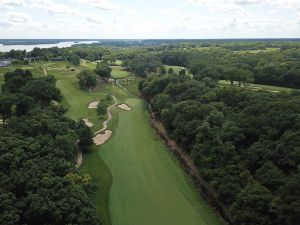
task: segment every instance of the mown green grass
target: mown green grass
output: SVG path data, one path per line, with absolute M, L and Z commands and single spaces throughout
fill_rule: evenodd
M 117 225 L 146 225 L 150 224 L 157 225 L 213 225 L 221 223 L 215 214 L 209 208 L 206 202 L 200 197 L 191 182 L 181 168 L 177 161 L 164 145 L 159 137 L 149 124 L 149 117 L 144 102 L 138 98 L 129 98 L 125 101 L 133 110 L 129 112 L 120 111 L 118 126 L 112 139 L 100 148 L 100 154 L 106 164 L 112 173 L 113 181 L 110 197 L 110 208 L 112 224 Z
M 119 79 L 124 78 L 129 76 L 131 74 L 127 71 L 123 70 L 123 67 L 119 66 L 111 66 L 112 70 L 112 78 Z
M 186 75 L 191 75 L 188 69 L 188 68 L 183 67 L 179 66 L 176 66 L 164 65 L 166 69 L 166 70 L 168 74 L 168 69 L 171 68 L 173 68 L 174 73 L 178 75 L 179 75 L 179 73 L 182 67 L 183 68 L 186 70 Z
M 265 49 L 251 50 L 243 50 L 238 52 L 241 53 L 250 53 L 257 54 L 263 52 L 267 52 L 265 53 L 269 52 L 273 52 L 281 49 L 279 48 L 267 48 Z
M 134 95 L 135 96 L 140 96 L 140 91 L 139 93 L 138 86 L 139 84 L 142 79 L 143 78 L 136 77 L 132 77 L 132 79 L 130 80 L 123 80 L 123 81 L 121 80 L 119 81 L 122 86 L 126 88 L 129 92 L 130 93 Z
M 111 66 L 112 70 L 112 78 L 117 79 L 128 77 L 130 74 L 129 72 L 125 71 L 121 65 L 122 63 L 122 61 L 118 60 L 114 63 L 114 66 Z M 96 62 L 92 62 L 87 60 L 81 60 L 81 62 L 80 64 L 82 68 L 86 68 L 92 71 L 95 69 L 96 69 Z

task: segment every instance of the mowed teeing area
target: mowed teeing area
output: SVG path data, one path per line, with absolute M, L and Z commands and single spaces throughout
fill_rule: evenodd
M 64 96 L 63 104 L 69 107 L 67 115 L 76 120 L 87 118 L 94 124 L 93 131 L 98 131 L 104 119 L 97 116 L 96 111 L 87 108 L 90 102 L 99 101 L 108 94 L 115 96 L 119 103 L 125 103 L 133 110 L 125 111 L 116 107 L 112 108 L 113 118 L 109 124 L 109 129 L 113 131 L 111 139 L 101 146 L 94 146 L 92 152 L 83 156 L 83 163 L 80 169 L 80 173 L 90 173 L 98 189 L 95 198 L 97 213 L 105 225 L 217 225 L 222 224 L 217 216 L 199 195 L 189 179 L 175 158 L 152 128 L 151 128 L 145 102 L 139 98 L 127 93 L 118 86 L 106 85 L 97 88 L 93 94 L 80 90 L 76 75 L 84 66 L 76 67 L 76 71 L 66 70 L 66 63 L 40 63 L 34 67 L 46 68 L 48 73 L 56 77 L 58 86 L 61 90 Z

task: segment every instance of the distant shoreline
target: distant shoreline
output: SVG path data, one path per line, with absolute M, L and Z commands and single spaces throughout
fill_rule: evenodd
M 0 44 L 4 45 L 2 46 L 15 45 L 28 45 L 47 44 L 57 44 L 63 42 L 74 42 L 93 41 L 99 41 L 95 39 L 0 39 Z

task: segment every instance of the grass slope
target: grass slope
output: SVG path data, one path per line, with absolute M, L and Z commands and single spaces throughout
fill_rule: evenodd
M 119 122 L 117 130 L 111 140 L 100 148 L 100 154 L 104 161 L 108 165 L 113 177 L 113 183 L 110 196 L 110 208 L 112 220 L 112 224 L 118 225 L 209 225 L 221 224 L 217 217 L 209 208 L 202 198 L 201 199 L 195 189 L 182 170 L 173 156 L 166 148 L 149 124 L 149 118 L 142 100 L 135 98 L 129 98 L 125 102 L 134 109 L 129 112 L 121 112 L 119 116 Z

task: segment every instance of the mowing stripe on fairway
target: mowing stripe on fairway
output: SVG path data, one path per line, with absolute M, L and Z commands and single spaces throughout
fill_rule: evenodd
M 119 123 L 114 135 L 108 143 L 100 147 L 100 155 L 112 173 L 113 181 L 110 197 L 110 210 L 113 225 L 216 225 L 221 223 L 215 214 L 211 211 L 206 203 L 198 194 L 171 153 L 166 148 L 149 124 L 149 118 L 142 101 L 137 98 L 126 99 L 126 102 L 133 110 L 129 112 L 120 112 L 119 119 Z

